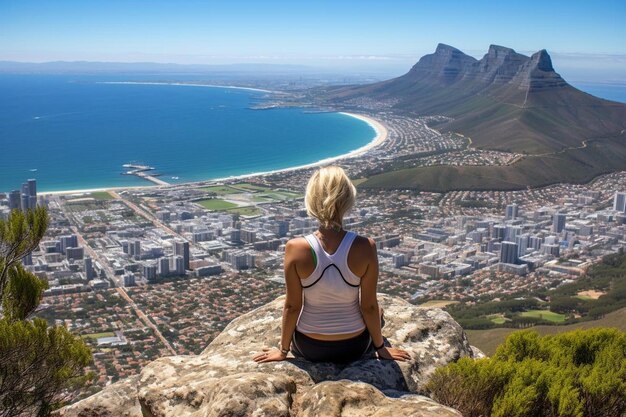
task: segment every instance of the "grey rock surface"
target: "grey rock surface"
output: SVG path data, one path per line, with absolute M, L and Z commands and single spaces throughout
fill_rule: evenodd
M 424 394 L 424 387 L 430 376 L 436 369 L 460 358 L 476 356 L 460 325 L 441 309 L 417 307 L 397 298 L 379 294 L 379 303 L 385 310 L 386 323 L 382 333 L 388 342 L 409 352 L 412 360 L 405 362 L 381 361 L 369 355 L 349 364 L 313 363 L 293 358 L 280 362 L 257 364 L 250 358 L 264 347 L 279 345 L 283 297 L 279 298 L 234 320 L 208 346 L 200 355 L 163 357 L 147 365 L 139 375 L 109 386 L 101 392 L 62 410 L 63 416 L 126 416 L 130 417 L 201 416 L 303 416 L 322 415 L 341 416 L 364 415 L 452 416 L 456 412 L 418 394 Z M 358 414 L 358 408 L 368 411 L 364 414 Z

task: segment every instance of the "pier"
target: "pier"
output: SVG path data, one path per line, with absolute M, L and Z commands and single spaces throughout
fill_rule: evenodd
M 125 175 L 134 175 L 149 181 L 157 185 L 165 186 L 172 185 L 165 181 L 160 179 L 155 175 L 151 175 L 149 172 L 155 170 L 155 168 L 147 165 L 129 164 L 131 163 L 122 165 L 128 170 L 122 173 Z

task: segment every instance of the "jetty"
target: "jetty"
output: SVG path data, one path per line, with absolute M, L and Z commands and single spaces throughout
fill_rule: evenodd
M 157 185 L 167 186 L 172 184 L 158 178 L 157 179 L 158 174 L 150 173 L 155 170 L 155 168 L 147 165 L 143 165 L 135 164 L 128 163 L 123 165 L 123 168 L 128 169 L 122 175 L 134 175 L 149 181 Z

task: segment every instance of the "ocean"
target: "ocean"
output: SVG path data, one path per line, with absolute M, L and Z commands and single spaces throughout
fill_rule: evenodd
M 28 178 L 37 178 L 39 191 L 52 191 L 152 184 L 134 176 L 121 175 L 127 162 L 154 166 L 161 179 L 171 183 L 178 183 L 220 178 L 292 167 L 347 153 L 370 142 L 377 135 L 373 128 L 363 121 L 337 113 L 315 113 L 299 108 L 256 110 L 250 108 L 266 93 L 248 90 L 168 85 L 109 84 L 101 82 L 131 80 L 133 76 L 10 75 L 0 73 L 0 192 L 16 189 Z M 606 99 L 626 102 L 626 85 L 588 84 L 574 85 L 582 90 Z M 157 81 L 159 77 L 134 76 L 135 79 Z
M 377 133 L 366 122 L 338 113 L 318 113 L 300 108 L 257 110 L 250 109 L 265 93 L 256 91 L 235 89 L 168 85 L 111 84 L 99 82 L 126 80 L 130 77 L 15 75 L 0 75 L 0 191 L 16 190 L 27 178 L 37 178 L 39 191 L 52 191 L 121 186 L 152 185 L 144 179 L 121 174 L 125 163 L 138 163 L 153 166 L 165 182 L 176 183 L 212 179 L 292 167 L 347 153 L 372 141 Z

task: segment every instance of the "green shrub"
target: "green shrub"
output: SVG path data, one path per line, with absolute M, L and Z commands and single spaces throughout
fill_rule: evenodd
M 445 405 L 458 409 L 466 417 L 622 417 L 626 412 L 626 334 L 616 329 L 598 328 L 587 330 L 579 330 L 541 338 L 536 332 L 528 330 L 512 333 L 498 349 L 493 357 L 479 360 L 464 358 L 436 371 L 427 386 L 433 398 Z
M 21 259 L 36 249 L 45 233 L 48 225 L 48 216 L 45 208 L 40 207 L 24 212 L 13 210 L 7 220 L 0 220 L 0 304 L 3 308 L 0 312 L 0 413 L 1 417 L 34 416 L 43 417 L 62 404 L 68 393 L 85 384 L 92 376 L 83 371 L 91 360 L 91 352 L 81 338 L 73 335 L 62 326 L 49 326 L 44 319 L 29 319 L 39 304 L 47 283 L 26 269 L 21 264 Z

